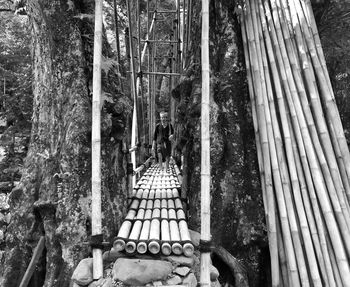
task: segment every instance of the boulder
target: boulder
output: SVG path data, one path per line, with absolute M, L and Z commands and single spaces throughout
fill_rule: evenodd
M 219 276 L 219 270 L 218 272 L 217 268 L 212 265 L 210 265 L 210 280 L 213 281 L 217 280 L 217 279 Z
M 178 256 L 173 255 L 169 256 L 162 256 L 161 259 L 171 262 L 173 265 L 178 266 L 186 266 L 191 267 L 195 264 L 195 260 L 194 257 Z
M 73 273 L 72 277 L 72 281 L 80 285 L 84 286 L 90 284 L 93 280 L 93 271 L 92 266 L 93 268 L 93 262 L 92 258 L 86 258 L 82 260 L 81 260 L 76 268 Z
M 89 287 L 113 287 L 113 282 L 111 278 L 102 278 L 96 281 L 94 281 L 87 286 Z
M 182 278 L 180 276 L 176 275 L 172 277 L 167 280 L 166 283 L 168 285 L 177 285 L 181 283 L 182 282 Z
M 200 243 L 200 233 L 196 231 L 189 229 L 189 231 L 190 237 L 192 242 L 195 247 L 198 247 Z
M 190 268 L 186 266 L 181 266 L 183 267 L 178 267 L 174 270 L 174 274 L 175 273 L 183 277 L 184 277 L 190 272 Z
M 163 285 L 161 281 L 154 281 L 153 284 L 153 286 L 162 286 Z
M 106 264 L 113 262 L 115 262 L 118 258 L 125 257 L 127 256 L 124 253 L 117 251 L 116 250 L 112 248 L 110 251 L 107 251 L 103 253 L 103 262 Z
M 114 264 L 112 272 L 113 279 L 121 281 L 127 285 L 145 285 L 153 281 L 165 280 L 170 273 L 171 273 L 173 268 L 171 263 L 159 260 L 137 259 L 119 258 Z
M 185 277 L 183 281 L 183 285 L 188 285 L 188 287 L 196 287 L 197 285 L 197 280 L 194 274 L 193 273 L 189 273 L 189 275 Z
M 211 287 L 221 287 L 221 285 L 219 281 L 217 280 L 211 282 Z

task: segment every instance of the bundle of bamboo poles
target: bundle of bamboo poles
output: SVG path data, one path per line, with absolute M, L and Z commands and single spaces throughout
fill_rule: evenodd
M 272 286 L 350 286 L 350 210 L 349 206 L 350 190 L 349 178 L 350 174 L 350 156 L 326 66 L 311 6 L 310 0 L 244 0 L 241 6 L 240 16 L 249 90 L 251 100 L 256 142 L 268 230 L 271 261 Z
M 192 256 L 194 251 L 194 247 L 191 241 L 185 215 L 179 193 L 179 183 L 175 173 L 175 169 L 172 163 L 170 169 L 172 173 L 162 173 L 156 163 L 148 169 L 135 186 L 131 203 L 125 219 L 119 230 L 117 238 L 114 243 L 114 249 L 118 251 L 124 250 L 129 254 L 145 254 L 147 251 L 152 254 L 157 254 L 160 252 L 165 255 L 173 254 L 178 255 Z

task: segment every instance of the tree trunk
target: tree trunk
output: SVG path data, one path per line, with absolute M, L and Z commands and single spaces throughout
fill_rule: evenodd
M 34 81 L 33 85 L 34 95 L 31 141 L 19 186 L 10 193 L 10 200 L 12 219 L 8 229 L 6 241 L 7 247 L 2 273 L 4 287 L 18 286 L 31 258 L 33 250 L 41 236 L 45 235 L 46 257 L 46 273 L 44 286 L 69 286 L 71 274 L 78 262 L 89 255 L 89 247 L 85 243 L 90 235 L 91 175 L 91 102 L 89 84 L 92 80 L 89 65 L 92 58 L 83 48 L 88 48 L 90 41 L 84 42 L 82 35 L 94 26 L 74 17 L 77 13 L 85 13 L 94 7 L 85 7 L 83 2 L 80 7 L 69 7 L 66 1 L 50 1 L 34 0 L 28 2 L 27 8 L 32 32 L 32 49 Z M 113 125 L 113 114 L 111 123 L 102 120 L 102 186 L 103 230 L 107 230 L 104 239 L 111 240 L 116 233 L 126 197 L 123 178 L 125 173 L 121 145 L 124 124 Z M 125 121 L 124 110 L 118 112 L 121 122 Z

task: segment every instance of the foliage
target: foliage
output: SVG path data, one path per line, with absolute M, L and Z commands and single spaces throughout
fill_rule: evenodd
M 19 127 L 30 121 L 32 111 L 31 62 L 29 46 L 30 41 L 27 24 L 27 17 L 5 12 L 2 12 L 0 19 L 0 50 L 0 87 L 2 92 L 0 95 L 0 110 L 2 117 L 4 117 L 9 125 L 18 124 Z

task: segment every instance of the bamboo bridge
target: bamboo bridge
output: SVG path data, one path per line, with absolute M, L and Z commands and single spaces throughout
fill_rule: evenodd
M 335 101 L 312 9 L 310 0 L 245 0 L 238 3 L 236 12 L 241 23 L 247 74 L 258 156 L 270 249 L 272 286 L 350 286 L 350 154 Z M 181 190 L 178 167 L 172 163 L 170 172 L 161 172 L 155 163 L 143 173 L 145 165 L 138 166 L 136 153 L 143 149 L 137 143 L 151 141 L 155 120 L 155 77 L 163 75 L 173 78 L 173 89 L 186 68 L 186 53 L 190 45 L 192 0 L 175 1 L 176 11 L 159 11 L 157 1 L 147 1 L 147 33 L 142 41 L 140 30 L 140 12 L 137 8 L 137 38 L 133 34 L 133 29 L 129 28 L 131 83 L 134 105 L 130 153 L 133 170 L 129 209 L 113 247 L 129 254 L 159 253 L 192 256 L 194 249 L 189 236 L 185 213 L 180 197 Z M 201 161 L 201 242 L 210 242 L 210 168 L 209 101 L 209 1 L 202 0 L 202 44 Z M 93 110 L 95 122 L 93 130 L 93 145 L 99 143 L 99 125 L 100 109 L 99 96 L 101 92 L 98 60 L 101 55 L 101 21 L 102 1 L 96 1 L 96 8 Z M 93 163 L 93 235 L 101 234 L 100 209 L 100 161 L 96 159 Z M 163 41 L 168 43 L 173 51 L 172 72 L 156 71 L 154 60 L 156 47 Z M 157 39 L 153 32 L 160 14 L 176 18 L 172 40 Z M 210 285 L 207 268 L 211 253 L 207 250 L 201 254 L 201 285 Z M 102 276 L 101 250 L 97 248 L 93 250 L 94 260 L 94 278 Z M 147 107 L 143 107 L 142 75 L 147 75 Z M 146 52 L 148 56 L 148 71 L 142 71 Z M 171 119 L 174 123 L 175 105 L 171 102 Z M 128 4 L 129 27 L 132 27 L 130 9 L 130 0 Z M 149 122 L 148 128 L 142 123 Z

